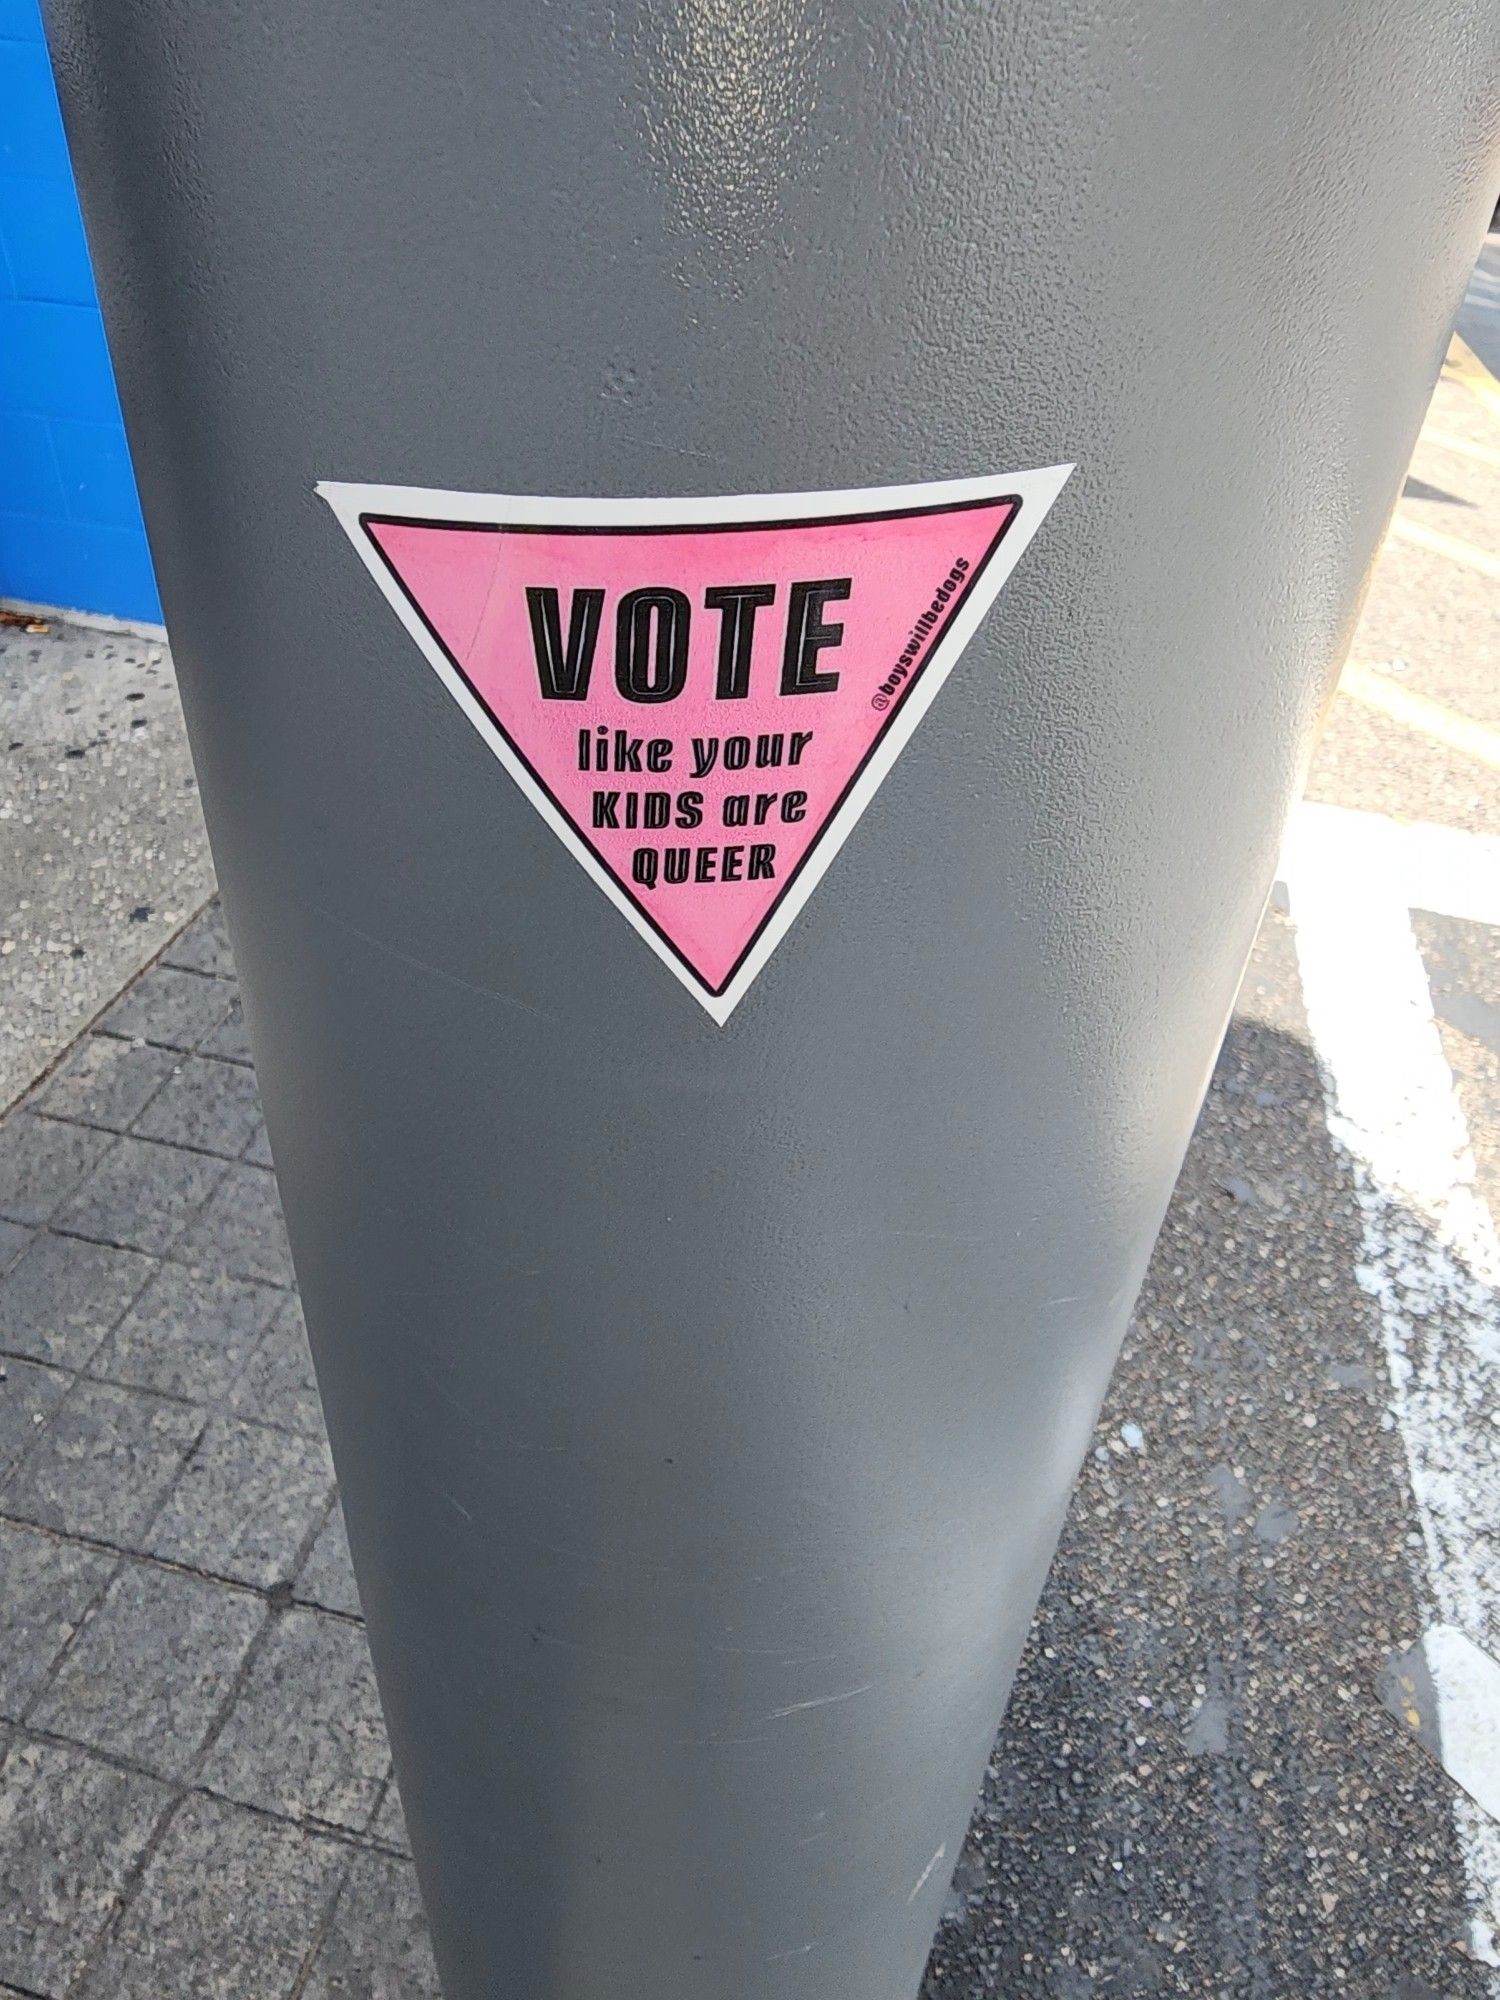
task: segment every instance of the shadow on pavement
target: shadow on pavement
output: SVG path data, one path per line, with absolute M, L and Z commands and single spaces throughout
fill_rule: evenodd
M 1430 1617 L 1399 1432 L 1382 1426 L 1388 1392 L 1374 1309 L 1354 1280 L 1360 1239 L 1351 1183 L 1327 1136 L 1319 1078 L 1300 1019 L 1289 925 L 1272 911 L 1217 1067 L 1090 1458 L 1086 1464 L 926 1977 L 923 1999 L 1197 1995 L 1249 2000 L 1344 1994 L 1364 2000 L 1466 2000 L 1490 1992 L 1489 1975 L 1464 1955 L 1468 1915 L 1448 1782 L 1383 1712 L 1377 1687 L 1388 1656 L 1420 1635 Z

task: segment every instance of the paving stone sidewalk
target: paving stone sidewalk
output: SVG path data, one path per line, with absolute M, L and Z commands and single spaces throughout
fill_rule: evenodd
M 212 906 L 141 975 L 0 1128 L 0 1995 L 65 2000 L 437 2000 L 438 1990 L 411 1868 L 221 918 Z

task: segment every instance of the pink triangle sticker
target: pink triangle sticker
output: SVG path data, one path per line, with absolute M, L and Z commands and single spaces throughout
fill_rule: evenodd
M 1067 478 L 1070 466 L 997 477 L 841 493 L 675 500 L 543 500 L 325 482 L 318 487 L 420 649 L 517 784 L 608 898 L 715 1020 L 723 1024 L 770 957 L 899 754 Z

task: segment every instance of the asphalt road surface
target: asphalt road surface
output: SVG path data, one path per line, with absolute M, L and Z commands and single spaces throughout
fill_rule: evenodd
M 1500 1438 L 1500 851 L 1500 389 L 1477 355 L 1500 367 L 1500 238 L 1491 238 L 1414 462 L 1273 898 L 1063 1540 L 928 1973 L 924 2000 L 994 1996 L 1199 1995 L 1248 2000 L 1343 1994 L 1369 2000 L 1497 1996 L 1500 1992 Z

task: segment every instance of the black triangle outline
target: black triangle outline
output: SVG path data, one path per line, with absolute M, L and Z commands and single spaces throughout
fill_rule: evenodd
M 930 665 L 953 622 L 978 585 L 995 554 L 1020 517 L 1024 503 L 1021 494 L 1011 493 L 959 501 L 808 518 L 639 524 L 576 525 L 466 521 L 364 510 L 357 517 L 368 545 L 424 629 L 538 789 L 655 936 L 703 991 L 716 1000 L 727 992 L 804 869 L 840 817 L 855 786 Z M 673 940 L 552 791 L 440 634 L 370 529 L 387 526 L 500 534 L 652 535 L 722 533 L 856 525 L 891 520 L 920 518 L 1003 507 L 1010 509 L 962 591 L 951 602 L 866 749 L 808 845 L 720 984 L 712 986 Z

